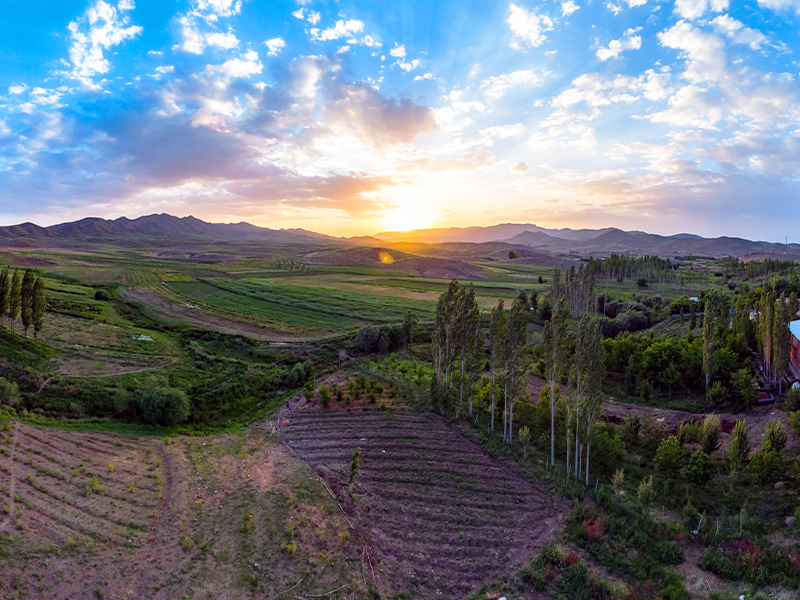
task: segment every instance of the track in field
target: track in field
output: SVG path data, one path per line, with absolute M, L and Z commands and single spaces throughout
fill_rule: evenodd
M 405 592 L 411 598 L 462 598 L 485 582 L 509 572 L 529 560 L 549 541 L 560 520 L 557 511 L 560 501 L 542 488 L 525 481 L 511 462 L 493 459 L 437 415 L 399 410 L 389 414 L 379 411 L 351 411 L 310 408 L 286 411 L 281 428 L 282 438 L 312 467 L 327 478 L 348 510 L 352 510 L 368 544 L 374 548 L 380 567 L 375 570 L 381 592 Z M 361 448 L 361 469 L 353 495 L 355 502 L 348 497 L 346 487 L 352 455 L 357 446 Z

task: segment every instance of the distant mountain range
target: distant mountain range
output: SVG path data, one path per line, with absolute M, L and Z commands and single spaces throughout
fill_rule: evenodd
M 532 224 L 509 223 L 483 227 L 425 229 L 400 232 L 383 232 L 370 237 L 338 238 L 302 229 L 272 229 L 245 223 L 209 223 L 191 216 L 181 218 L 166 214 L 155 214 L 132 219 L 124 217 L 112 220 L 91 217 L 72 222 L 45 227 L 29 223 L 0 228 L 0 244 L 9 247 L 25 248 L 55 246 L 72 247 L 90 244 L 111 243 L 178 245 L 188 242 L 217 242 L 319 247 L 393 247 L 418 255 L 457 259 L 477 259 L 498 260 L 512 251 L 525 260 L 536 260 L 552 256 L 563 260 L 576 254 L 602 256 L 613 252 L 666 256 L 751 257 L 800 258 L 800 244 L 782 244 L 754 241 L 732 237 L 707 238 L 687 233 L 665 236 L 638 231 L 625 231 L 615 228 L 591 229 L 548 229 Z

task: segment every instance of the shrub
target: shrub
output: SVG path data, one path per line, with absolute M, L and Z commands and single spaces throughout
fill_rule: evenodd
M 749 435 L 747 426 L 745 420 L 741 420 L 736 423 L 732 432 L 727 451 L 727 458 L 732 470 L 737 470 L 743 466 L 747 458 L 749 451 Z
M 685 559 L 684 553 L 679 544 L 671 540 L 663 540 L 657 544 L 655 553 L 658 559 L 662 564 L 673 565 L 681 564 Z
M 719 448 L 720 442 L 721 423 L 719 417 L 714 414 L 708 414 L 705 419 L 700 430 L 700 440 L 703 451 L 710 456 Z
M 18 385 L 0 376 L 0 404 L 12 406 L 16 405 L 19 400 L 19 392 Z
M 764 431 L 764 437 L 765 441 L 769 441 L 774 450 L 779 453 L 784 449 L 788 440 L 784 425 L 779 421 L 775 419 L 770 419 L 767 424 Z
M 327 408 L 329 406 L 331 399 L 331 394 L 330 389 L 328 385 L 322 385 L 319 389 L 320 400 L 323 407 Z
M 796 436 L 800 435 L 800 410 L 792 412 L 790 416 L 790 426 L 795 435 Z
M 100 301 L 110 301 L 110 296 L 107 291 L 103 290 L 97 290 L 94 294 L 94 299 Z
M 755 404 L 757 399 L 757 394 L 756 390 L 757 384 L 756 380 L 750 369 L 745 367 L 732 374 L 731 379 L 731 384 L 738 395 L 742 403 L 747 406 Z
M 652 458 L 663 440 L 667 437 L 667 429 L 662 420 L 656 420 L 652 413 L 648 413 L 642 421 L 641 430 L 644 445 L 648 458 Z
M 626 445 L 633 447 L 638 441 L 639 432 L 640 432 L 642 424 L 641 420 L 637 413 L 630 411 L 627 414 L 623 423 L 623 438 Z
M 655 492 L 653 486 L 653 477 L 652 474 L 649 478 L 641 481 L 637 489 L 637 501 L 644 507 L 649 507 L 655 498 Z
M 714 381 L 708 389 L 708 398 L 711 404 L 715 406 L 719 406 L 727 399 L 729 394 L 727 388 L 719 381 Z
M 703 569 L 716 574 L 725 579 L 736 580 L 740 578 L 739 570 L 732 560 L 720 551 L 712 548 L 710 548 L 705 551 L 698 564 Z
M 624 491 L 624 471 L 621 469 L 617 469 L 614 474 L 612 480 L 612 484 L 615 495 L 619 498 L 623 497 Z
M 705 452 L 701 450 L 691 455 L 687 468 L 687 476 L 690 481 L 699 485 L 705 485 L 709 480 L 713 470 L 713 464 L 709 455 Z
M 145 421 L 151 424 L 166 425 L 174 425 L 186 420 L 189 414 L 189 401 L 185 393 L 181 389 L 166 387 L 156 387 L 146 392 L 142 398 L 141 403 L 142 414 Z
M 657 450 L 655 460 L 661 470 L 669 477 L 675 477 L 680 471 L 683 460 L 683 451 L 680 444 L 675 436 L 671 436 L 662 441 Z
M 749 467 L 754 474 L 764 483 L 772 481 L 778 478 L 782 473 L 784 466 L 780 453 L 773 448 L 769 440 L 765 440 L 757 452 L 752 455 Z
M 800 410 L 800 386 L 790 388 L 787 392 L 785 401 L 783 407 L 785 411 L 790 412 Z

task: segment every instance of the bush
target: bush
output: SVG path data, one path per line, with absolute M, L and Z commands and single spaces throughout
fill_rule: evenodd
M 728 461 L 732 470 L 737 470 L 743 466 L 747 458 L 749 451 L 749 435 L 747 426 L 745 420 L 740 420 L 735 425 L 728 445 L 727 454 Z
M 652 413 L 648 413 L 642 422 L 641 431 L 644 447 L 648 458 L 652 458 L 663 440 L 667 437 L 667 429 L 662 420 L 656 420 Z
M 738 580 L 740 576 L 739 570 L 730 558 L 718 550 L 710 548 L 705 551 L 698 564 L 703 569 L 716 574 L 724 579 L 733 580 Z
M 671 436 L 662 441 L 657 450 L 655 460 L 658 465 L 660 470 L 664 472 L 667 477 L 675 477 L 680 471 L 683 460 L 683 451 L 680 444 L 675 436 Z
M 0 404 L 4 404 L 10 406 L 15 406 L 19 400 L 19 391 L 18 386 L 16 383 L 8 381 L 8 380 L 0 376 Z
M 100 301 L 109 301 L 111 300 L 110 296 L 107 291 L 103 290 L 97 290 L 94 294 L 94 299 Z
M 320 400 L 323 407 L 327 408 L 329 406 L 331 399 L 331 395 L 330 388 L 326 385 L 322 385 L 319 389 Z
M 637 501 L 644 507 L 649 507 L 655 498 L 655 492 L 653 486 L 653 477 L 652 474 L 649 478 L 641 481 L 637 489 Z
M 785 411 L 790 412 L 800 410 L 800 386 L 790 388 L 787 392 L 785 401 L 783 407 Z
M 657 558 L 662 564 L 673 565 L 681 564 L 685 559 L 684 553 L 679 544 L 671 540 L 664 540 L 657 544 L 655 553 Z
M 791 413 L 790 418 L 790 426 L 795 435 L 796 436 L 800 435 L 800 411 L 796 411 Z
M 779 421 L 775 419 L 770 419 L 767 424 L 764 431 L 764 439 L 769 442 L 774 450 L 779 453 L 785 448 L 788 440 L 784 425 Z
M 687 478 L 692 482 L 699 485 L 703 485 L 707 483 L 711 477 L 713 469 L 713 464 L 709 455 L 702 450 L 695 453 L 690 457 L 687 469 Z
M 700 440 L 703 451 L 710 456 L 719 448 L 720 442 L 721 423 L 719 416 L 712 414 L 708 414 L 704 421 L 700 433 Z
M 632 448 L 638 441 L 639 432 L 640 432 L 642 424 L 641 420 L 637 413 L 629 411 L 626 416 L 623 423 L 623 438 L 626 445 Z
M 748 368 L 742 368 L 731 375 L 731 382 L 734 389 L 739 396 L 740 400 L 744 405 L 749 406 L 755 404 L 757 399 L 757 394 L 756 389 L 757 383 L 755 377 Z
M 156 387 L 144 393 L 141 402 L 141 409 L 144 420 L 151 424 L 164 425 L 168 426 L 177 424 L 186 420 L 189 414 L 189 401 L 185 393 L 178 388 L 162 387 Z
M 765 440 L 757 452 L 751 457 L 749 468 L 758 478 L 763 484 L 775 480 L 782 474 L 784 466 L 781 454 L 773 448 L 769 440 Z
M 719 406 L 727 399 L 729 394 L 727 388 L 719 381 L 713 382 L 708 390 L 708 398 L 711 404 L 715 406 Z

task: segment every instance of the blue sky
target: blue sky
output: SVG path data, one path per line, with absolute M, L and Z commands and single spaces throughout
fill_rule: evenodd
M 668 234 L 682 232 L 800 242 L 800 46 L 800 0 L 589 0 L 533 2 L 265 2 L 256 0 L 23 2 L 0 1 L 0 224 L 34 221 L 43 225 L 90 216 L 114 217 L 166 212 L 218 221 L 247 221 L 268 227 L 302 227 L 336 235 L 358 235 L 412 227 L 485 225 L 511 221 L 563 227 L 616 227 Z

